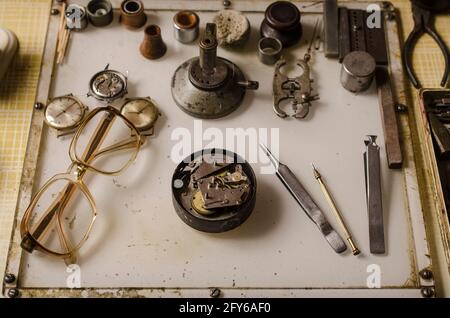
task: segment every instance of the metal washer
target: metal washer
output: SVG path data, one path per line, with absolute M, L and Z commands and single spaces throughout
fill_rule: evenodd
M 261 62 L 268 65 L 273 65 L 281 58 L 282 44 L 278 39 L 274 38 L 261 38 L 258 44 L 258 56 Z

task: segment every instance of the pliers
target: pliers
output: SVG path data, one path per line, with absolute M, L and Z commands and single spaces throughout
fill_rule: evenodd
M 412 54 L 415 46 L 420 36 L 426 33 L 430 35 L 436 42 L 440 48 L 444 57 L 445 65 L 445 70 L 440 84 L 443 88 L 449 79 L 450 59 L 450 55 L 447 47 L 441 37 L 434 28 L 433 21 L 433 14 L 431 8 L 426 8 L 420 4 L 420 1 L 412 1 L 412 11 L 414 23 L 414 27 L 412 31 L 409 35 L 404 45 L 403 56 L 404 67 L 411 82 L 417 88 L 421 88 L 421 85 L 412 67 Z M 437 11 L 439 10 L 432 10 Z

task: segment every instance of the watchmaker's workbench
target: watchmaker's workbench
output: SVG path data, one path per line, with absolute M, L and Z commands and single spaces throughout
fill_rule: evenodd
M 0 24 L 9 28 L 17 33 L 20 43 L 20 51 L 4 82 L 0 87 L 0 192 L 0 247 L 0 260 L 1 264 L 0 273 L 4 272 L 3 267 L 6 261 L 6 255 L 9 246 L 12 223 L 16 204 L 18 187 L 20 182 L 21 170 L 24 158 L 24 154 L 28 133 L 30 116 L 35 100 L 37 79 L 39 75 L 39 68 L 42 58 L 42 53 L 44 49 L 46 29 L 51 7 L 51 1 L 37 1 L 31 5 L 24 1 L 11 1 L 0 1 Z M 353 280 L 347 276 L 342 280 L 333 278 L 331 274 L 329 278 L 319 282 L 310 281 L 300 286 L 295 280 L 284 277 L 282 273 L 274 270 L 272 274 L 281 276 L 275 281 L 267 277 L 267 281 L 258 281 L 261 277 L 249 273 L 245 279 L 236 278 L 232 280 L 228 279 L 234 275 L 240 276 L 233 272 L 232 266 L 230 273 L 224 272 L 224 279 L 214 279 L 198 282 L 195 277 L 201 277 L 201 273 L 190 272 L 191 280 L 185 280 L 182 284 L 170 282 L 170 275 L 162 275 L 150 279 L 150 283 L 138 276 L 127 277 L 127 269 L 119 274 L 115 273 L 121 270 L 120 266 L 116 268 L 112 267 L 105 269 L 105 275 L 120 276 L 120 279 L 113 280 L 101 279 L 88 275 L 98 275 L 98 272 L 86 273 L 88 278 L 87 287 L 103 289 L 110 287 L 120 288 L 125 287 L 137 287 L 141 288 L 162 287 L 170 288 L 175 286 L 185 288 L 186 296 L 196 292 L 188 289 L 193 287 L 204 288 L 212 284 L 230 288 L 230 296 L 234 295 L 231 291 L 235 286 L 246 288 L 259 288 L 263 287 L 280 288 L 298 288 L 312 287 L 317 289 L 308 295 L 321 296 L 321 288 L 354 288 L 364 284 L 363 280 L 359 283 L 358 279 Z M 426 195 L 422 195 L 424 214 L 427 225 L 427 237 L 433 257 L 433 267 L 438 295 L 449 295 L 449 281 L 447 267 L 440 245 L 441 243 L 431 205 Z M 429 45 L 428 38 L 424 38 L 418 47 L 414 59 L 415 67 L 424 85 L 437 86 L 442 65 L 439 53 L 433 45 Z M 26 287 L 47 287 L 54 288 L 61 287 L 57 281 L 50 282 L 40 279 L 38 274 L 28 270 L 21 278 Z M 405 1 L 393 1 L 394 6 L 400 11 L 402 26 L 405 33 L 411 29 L 412 21 L 409 3 Z M 394 244 L 392 249 L 399 253 L 395 266 L 407 268 L 409 266 L 406 261 L 407 257 L 401 258 L 402 253 L 407 254 L 408 246 Z M 436 26 L 444 36 L 447 43 L 450 44 L 450 31 L 448 18 L 438 18 Z M 48 155 L 56 153 L 60 156 L 67 157 L 67 141 L 64 142 L 65 147 L 61 148 L 54 144 L 47 144 L 43 141 Z M 399 286 L 403 283 L 407 286 L 414 283 L 402 277 L 388 276 L 392 274 L 387 273 L 386 280 L 395 287 Z M 45 179 L 53 173 L 63 171 L 68 162 L 65 160 L 48 171 L 45 167 L 40 177 Z M 63 80 L 52 86 L 56 95 L 66 93 L 69 87 Z M 58 79 L 67 80 L 73 75 L 69 69 L 63 67 L 57 74 Z M 130 77 L 145 79 L 145 74 L 138 75 L 139 70 L 137 65 L 122 70 L 130 71 Z M 427 184 L 427 169 L 418 169 L 419 185 Z M 37 260 L 25 260 L 30 268 L 47 266 L 45 262 L 38 258 Z M 135 172 L 119 180 L 118 185 L 130 181 L 139 179 Z M 86 83 L 82 82 L 72 85 L 73 90 L 81 94 L 86 87 Z M 71 54 L 86 54 L 83 47 L 78 45 L 73 45 Z M 364 265 L 373 262 L 380 262 L 389 268 L 389 258 L 364 261 Z M 107 62 L 114 64 L 114 68 L 123 69 L 118 61 L 111 56 Z M 162 210 L 166 213 L 174 213 L 170 204 L 162 204 Z M 292 166 L 295 162 L 290 159 L 287 153 L 281 152 L 281 157 Z M 140 88 L 136 88 L 140 94 L 147 94 L 158 100 L 155 92 L 146 92 Z M 82 40 L 91 46 L 95 46 L 95 41 L 88 38 L 88 34 L 79 34 L 87 37 Z M 264 122 L 265 127 L 277 126 L 278 119 L 272 113 L 274 122 L 271 126 L 270 121 Z M 351 291 L 346 295 L 359 296 L 371 296 L 363 292 Z M 169 18 L 173 13 L 158 12 L 158 18 Z M 171 32 L 163 32 L 166 42 L 172 42 Z M 141 35 L 132 34 L 133 44 L 140 42 Z M 91 65 L 102 63 L 100 56 L 92 58 Z M 128 38 L 126 32 L 121 30 L 119 36 L 125 42 Z M 402 178 L 394 176 L 393 187 L 402 182 Z M 302 180 L 310 176 L 310 170 L 300 174 Z M 249 78 L 253 80 L 250 65 L 245 70 Z M 249 14 L 252 24 L 257 26 L 256 16 Z M 383 296 L 397 296 L 395 289 L 388 292 Z M 400 92 L 401 97 L 409 98 L 410 92 Z M 100 196 L 99 202 L 107 202 L 107 196 Z M 402 204 L 392 203 L 395 209 L 401 209 Z M 148 153 L 137 160 L 149 160 Z M 397 222 L 402 226 L 406 224 L 394 218 L 390 222 Z M 345 262 L 336 262 L 337 266 L 347 267 Z M 238 238 L 231 236 L 224 236 L 223 239 L 233 240 Z M 144 271 L 145 266 L 151 267 L 151 265 L 142 262 L 143 267 L 138 270 Z M 417 164 L 420 165 L 421 155 L 417 152 Z M 282 259 L 287 263 L 290 255 L 285 255 Z M 237 60 L 237 64 L 244 64 L 246 59 Z M 365 229 L 357 229 L 356 233 L 365 233 Z M 414 90 L 411 96 L 416 100 L 417 94 Z M 393 193 L 401 195 L 401 191 L 393 189 Z M 255 213 L 254 217 L 265 217 L 260 213 Z M 304 276 L 300 275 L 301 279 L 308 280 L 308 275 Z M 176 64 L 183 60 L 184 56 L 176 60 Z M 406 291 L 402 295 L 415 295 Z M 274 295 L 288 296 L 282 292 Z M 44 161 L 51 161 L 43 154 Z M 189 254 L 182 261 L 189 261 Z M 200 266 L 205 266 L 205 262 L 199 261 Z M 223 53 L 219 47 L 219 55 L 227 55 Z M 171 73 L 175 65 L 166 71 Z M 267 264 L 268 269 L 272 265 L 276 268 L 275 264 Z M 294 290 L 295 295 L 304 295 Z M 235 56 L 230 54 L 230 58 L 236 60 Z M 378 131 L 379 127 L 375 125 L 373 129 Z M 156 147 L 163 147 L 156 141 Z M 255 111 L 254 107 L 245 111 Z M 365 242 L 365 238 L 360 238 L 360 242 Z M 214 248 L 214 243 L 206 248 Z M 152 236 L 152 241 L 156 239 L 157 235 Z M 169 25 L 160 21 L 160 25 Z M 313 20 L 308 20 L 311 27 Z M 196 50 L 188 47 L 195 54 Z M 391 234 L 389 240 L 395 239 Z M 169 253 L 172 249 L 177 247 L 169 247 Z M 287 271 L 296 269 L 288 267 Z M 172 271 L 176 273 L 176 269 L 168 269 Z M 334 257 L 339 258 L 336 254 L 330 256 Z M 163 67 L 158 72 L 164 72 Z M 179 244 L 175 241 L 169 244 Z M 307 249 L 305 251 L 313 251 L 314 249 Z M 251 254 L 258 257 L 263 255 Z M 46 269 L 51 271 L 53 266 Z M 174 55 L 176 50 L 172 47 Z M 168 182 L 163 182 L 164 187 Z M 266 187 L 266 192 L 271 187 Z M 155 200 L 163 199 L 154 197 Z M 185 268 L 190 268 L 187 263 Z M 204 17 L 210 13 L 204 13 Z M 303 125 L 300 121 L 297 125 Z M 273 186 L 281 186 L 279 183 Z M 300 210 L 293 213 L 301 213 Z M 101 217 L 107 217 L 104 213 Z M 255 262 L 249 262 L 249 266 Z M 249 291 L 248 296 L 253 294 Z M 78 39 L 76 34 L 74 40 Z M 279 181 L 273 179 L 274 183 Z M 387 285 L 382 287 L 390 288 Z M 180 55 L 184 54 L 180 50 Z M 160 169 L 165 169 L 161 165 Z M 298 166 L 296 172 L 300 170 Z M 155 246 L 155 251 L 159 250 Z M 154 259 L 150 256 L 149 260 Z M 307 261 L 308 257 L 303 259 Z M 345 257 L 349 259 L 350 255 Z M 26 6 L 26 10 L 22 9 Z M 428 198 L 432 198 L 431 194 Z M 342 286 L 338 286 L 341 282 Z M 259 295 L 256 291 L 255 295 Z

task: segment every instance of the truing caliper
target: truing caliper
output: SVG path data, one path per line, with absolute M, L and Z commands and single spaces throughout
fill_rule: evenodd
M 308 63 L 311 58 L 311 48 L 313 43 L 316 38 L 316 31 L 318 24 L 317 20 L 307 52 L 305 54 L 303 59 L 298 59 L 296 63 L 303 71 L 301 75 L 291 78 L 281 72 L 280 69 L 286 64 L 286 60 L 282 58 L 276 63 L 273 84 L 274 112 L 280 117 L 284 118 L 289 116 L 286 112 L 281 109 L 280 104 L 283 101 L 288 99 L 292 100 L 292 107 L 294 112 L 292 117 L 299 118 L 305 118 L 309 112 L 309 110 L 312 101 L 319 99 L 318 95 L 312 95 L 312 88 L 311 84 L 313 80 L 310 75 L 310 68 Z

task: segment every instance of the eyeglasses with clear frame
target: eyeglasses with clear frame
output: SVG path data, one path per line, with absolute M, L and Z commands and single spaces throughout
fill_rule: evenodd
M 108 106 L 95 109 L 89 113 L 77 130 L 70 144 L 69 155 L 72 162 L 66 173 L 58 174 L 49 179 L 34 196 L 25 212 L 20 224 L 21 242 L 21 247 L 29 253 L 38 250 L 46 254 L 64 259 L 68 264 L 75 263 L 77 252 L 88 238 L 97 215 L 97 208 L 93 196 L 82 179 L 88 171 L 111 176 L 121 174 L 136 158 L 145 138 L 128 119 L 113 107 Z M 95 132 L 91 135 L 87 134 L 91 130 Z

